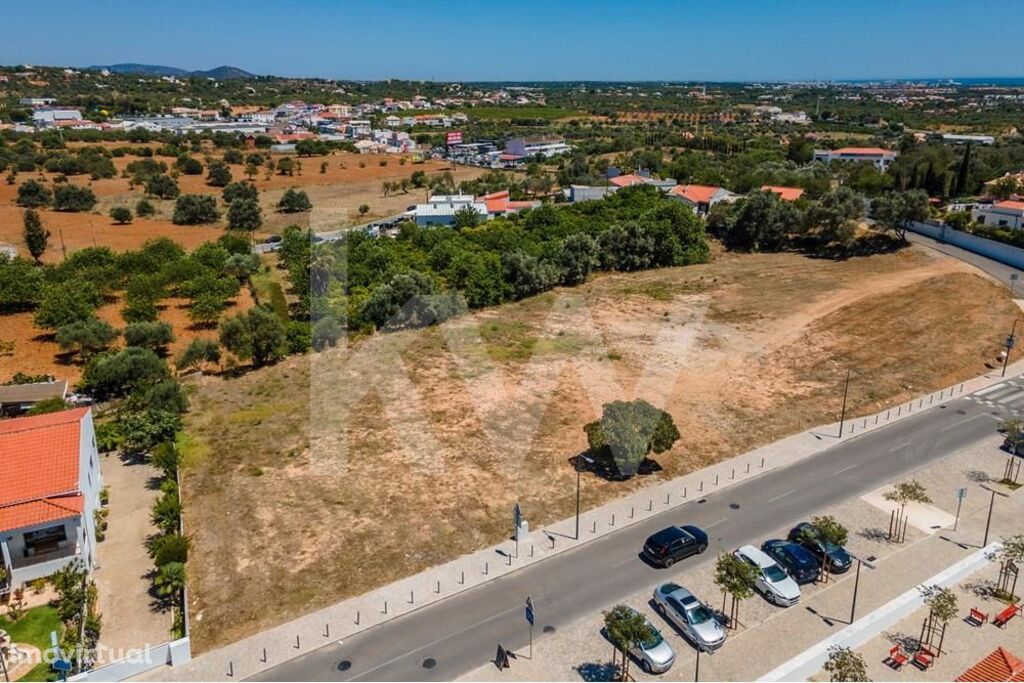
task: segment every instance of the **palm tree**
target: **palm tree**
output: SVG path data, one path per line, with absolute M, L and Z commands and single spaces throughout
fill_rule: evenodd
M 184 589 L 187 579 L 186 575 L 185 564 L 181 562 L 169 562 L 159 568 L 158 572 L 153 581 L 157 594 L 163 597 L 168 597 L 177 595 Z

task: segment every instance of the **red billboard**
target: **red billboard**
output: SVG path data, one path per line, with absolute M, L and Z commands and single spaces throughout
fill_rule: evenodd
M 446 144 L 449 146 L 463 143 L 462 142 L 462 132 L 458 131 L 453 132 L 448 132 L 446 135 Z

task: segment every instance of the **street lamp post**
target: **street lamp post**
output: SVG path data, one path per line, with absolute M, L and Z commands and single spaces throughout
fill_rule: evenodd
M 874 569 L 874 565 L 868 561 L 860 559 L 862 558 L 855 556 L 853 557 L 857 562 L 854 589 L 852 599 L 849 623 L 851 624 L 854 622 L 859 586 L 859 580 L 861 564 L 866 564 L 870 569 Z
M 581 473 L 582 471 L 579 460 L 583 460 L 589 465 L 593 465 L 593 459 L 581 454 L 575 464 L 576 474 L 576 494 L 575 517 L 575 533 L 574 540 L 579 540 L 580 534 L 580 519 L 581 497 Z
M 1008 494 L 1000 492 L 988 487 L 982 487 L 988 489 L 991 493 L 990 500 L 990 504 L 988 512 L 982 547 L 987 547 L 989 535 L 994 505 L 994 500 L 997 495 L 1004 497 L 1008 497 Z
M 847 370 L 843 399 L 839 432 L 839 438 L 842 438 L 846 411 L 849 385 L 851 373 L 850 369 Z
M 697 646 L 696 651 L 697 652 L 696 657 L 695 665 L 694 682 L 697 683 L 699 680 L 699 670 L 700 662 L 701 648 Z

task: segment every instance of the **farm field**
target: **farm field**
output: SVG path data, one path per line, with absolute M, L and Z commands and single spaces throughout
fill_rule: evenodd
M 361 155 L 343 152 L 324 156 L 295 158 L 303 164 L 301 173 L 293 176 L 272 175 L 269 179 L 262 168 L 253 181 L 259 191 L 265 224 L 256 234 L 257 238 L 277 233 L 292 223 L 322 231 L 362 222 L 404 211 L 407 206 L 425 198 L 425 191 L 413 191 L 382 197 L 381 182 L 406 178 L 417 169 L 433 175 L 452 169 L 449 163 L 433 160 L 414 165 L 408 158 L 403 165 L 400 155 Z M 120 205 L 132 207 L 145 195 L 142 188 L 131 189 L 127 178 L 117 177 L 92 181 L 86 176 L 72 176 L 68 182 L 90 186 L 99 201 L 92 213 L 63 213 L 45 209 L 39 210 L 43 223 L 52 234 L 48 251 L 43 256 L 44 262 L 59 262 L 63 253 L 93 246 L 107 246 L 117 250 L 135 249 L 148 239 L 167 237 L 190 249 L 217 238 L 223 230 L 224 216 L 218 224 L 198 226 L 182 226 L 171 223 L 174 201 L 150 199 L 157 211 L 152 218 L 135 218 L 130 225 L 115 225 L 108 215 L 111 208 Z M 18 174 L 14 185 L 0 184 L 0 241 L 12 244 L 25 254 L 22 233 L 22 209 L 14 204 L 18 185 L 31 178 L 45 178 L 50 187 L 55 173 Z M 313 211 L 301 214 L 283 214 L 276 212 L 276 203 L 289 186 L 306 190 L 313 204 Z M 182 194 L 211 194 L 219 199 L 222 190 L 205 184 L 205 175 L 180 175 L 178 181 Z M 485 169 L 459 167 L 451 172 L 457 182 L 478 177 Z M 125 156 L 112 159 L 119 174 L 138 157 Z M 229 165 L 234 180 L 246 180 L 243 165 Z M 371 208 L 365 216 L 359 216 L 358 207 L 364 203 Z M 174 159 L 166 157 L 153 157 L 172 166 Z M 326 173 L 319 173 L 322 162 L 327 164 Z
M 319 354 L 297 357 L 238 378 L 197 377 L 183 442 L 185 522 L 194 542 L 189 566 L 193 644 L 202 651 L 498 541 L 506 534 L 512 504 L 520 500 L 534 528 L 572 514 L 575 474 L 569 460 L 587 446 L 582 426 L 597 416 L 604 401 L 642 397 L 667 409 L 683 435 L 671 451 L 655 457 L 651 472 L 621 483 L 586 475 L 584 504 L 588 508 L 667 477 L 676 476 L 837 417 L 847 368 L 857 368 L 850 390 L 851 413 L 864 413 L 981 373 L 1018 309 L 999 286 L 959 262 L 908 248 L 900 252 L 836 262 L 791 254 L 723 255 L 708 265 L 599 276 L 583 285 L 469 315 L 437 327 L 377 336 Z

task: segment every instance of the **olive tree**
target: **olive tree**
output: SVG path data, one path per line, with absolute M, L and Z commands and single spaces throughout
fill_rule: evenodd
M 680 434 L 672 418 L 668 413 L 653 406 L 645 400 L 639 399 L 632 401 L 616 401 L 604 405 L 601 419 L 584 426 L 591 452 L 599 458 L 612 460 L 621 476 L 628 478 L 636 474 L 642 462 L 652 453 L 661 453 L 669 450 L 679 438 Z
M 622 656 L 623 662 L 620 672 L 620 680 L 629 680 L 629 650 L 646 641 L 650 640 L 653 636 L 652 628 L 644 617 L 638 612 L 622 604 L 615 606 L 604 614 L 604 620 L 606 633 L 609 639 Z

